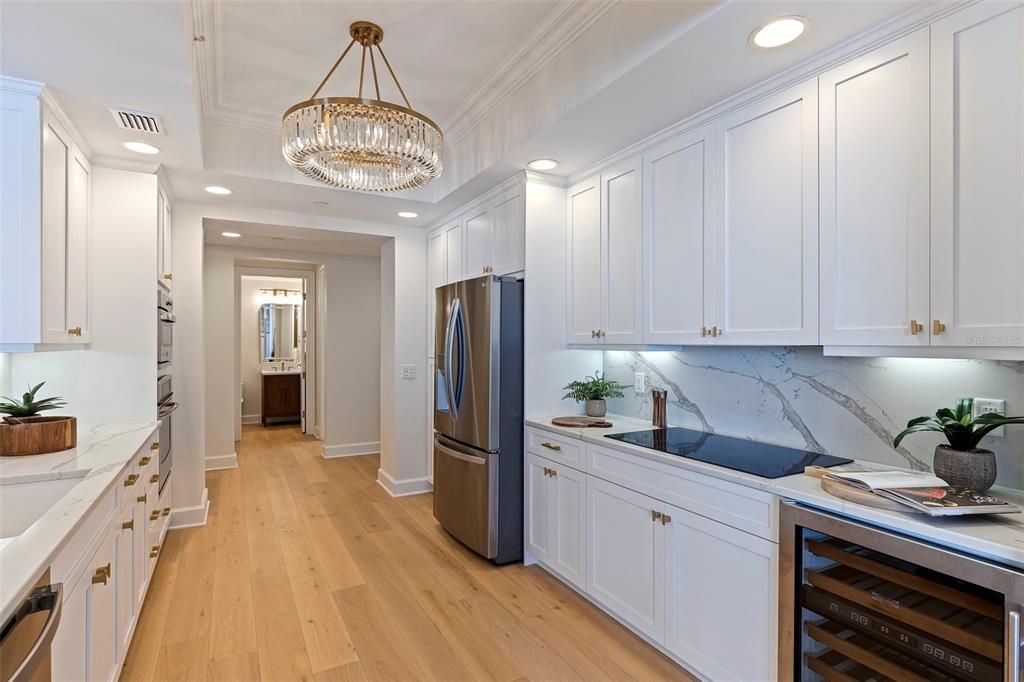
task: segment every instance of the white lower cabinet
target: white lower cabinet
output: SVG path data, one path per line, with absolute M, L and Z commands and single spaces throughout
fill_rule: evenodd
M 87 606 L 90 588 L 90 575 L 84 575 L 75 583 L 70 585 L 65 582 L 60 622 L 51 644 L 51 675 L 54 682 L 77 682 L 88 679 L 87 663 L 88 659 L 88 611 Z
M 89 646 L 88 663 L 90 680 L 107 681 L 116 679 L 118 675 L 118 643 L 116 633 L 116 584 L 119 577 L 119 571 L 116 563 L 119 529 L 111 526 L 104 541 L 83 577 L 89 577 L 90 585 L 88 604 L 88 634 Z
M 764 507 L 764 522 L 751 527 L 764 529 L 761 536 L 712 519 L 741 518 L 763 507 L 742 507 L 747 496 L 761 506 L 765 493 L 715 478 L 713 502 L 701 504 L 708 517 L 666 502 L 652 495 L 698 501 L 699 495 L 667 476 L 660 477 L 653 488 L 643 477 L 650 463 L 620 451 L 613 468 L 630 489 L 594 474 L 613 464 L 599 456 L 611 451 L 570 438 L 559 437 L 557 441 L 573 441 L 587 452 L 583 472 L 528 451 L 526 501 L 528 516 L 525 539 L 528 550 L 548 570 L 586 594 L 591 600 L 692 671 L 710 680 L 764 681 L 776 678 L 778 548 L 767 517 L 776 513 L 774 506 Z M 551 432 L 527 429 L 527 443 L 552 441 Z
M 586 495 L 587 477 L 583 473 L 535 455 L 528 455 L 528 487 L 530 520 L 527 529 L 527 546 L 531 553 L 566 580 L 581 590 L 586 589 Z
M 773 679 L 776 669 L 776 577 L 777 547 L 774 543 L 675 507 L 666 507 L 669 519 L 664 526 L 664 592 L 660 600 L 665 609 L 664 647 L 710 679 L 744 681 Z

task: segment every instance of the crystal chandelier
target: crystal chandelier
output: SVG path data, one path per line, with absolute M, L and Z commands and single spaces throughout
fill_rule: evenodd
M 320 83 L 312 97 L 289 108 L 282 118 L 282 151 L 289 164 L 314 180 L 339 188 L 376 192 L 400 191 L 421 186 L 439 176 L 442 170 L 443 133 L 433 121 L 413 109 L 381 47 L 383 30 L 374 23 L 358 21 L 350 25 L 351 41 Z M 362 46 L 358 97 L 317 97 L 356 42 Z M 374 50 L 375 47 L 404 101 L 404 106 L 381 100 Z M 363 98 L 364 80 L 368 53 L 376 99 Z

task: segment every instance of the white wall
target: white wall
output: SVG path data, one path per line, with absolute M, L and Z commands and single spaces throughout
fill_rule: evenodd
M 602 352 L 586 350 L 567 350 L 566 345 L 566 189 L 528 180 L 526 188 L 526 275 L 524 285 L 524 310 L 525 368 L 524 409 L 527 417 L 582 413 L 581 406 L 559 400 L 565 392 L 561 389 L 572 379 L 591 374 L 602 366 Z
M 61 395 L 68 405 L 57 412 L 73 415 L 86 422 L 156 419 L 156 327 L 157 179 L 155 175 L 100 167 L 93 167 L 90 261 L 90 312 L 91 342 L 87 349 L 81 350 L 11 354 L 10 380 L 14 388 L 46 381 L 40 395 Z
M 378 452 L 380 435 L 380 268 L 378 259 L 364 256 L 330 255 L 308 252 L 269 252 L 264 250 L 207 245 L 204 256 L 206 325 L 206 459 L 220 462 L 234 453 L 237 388 L 234 370 L 240 344 L 235 341 L 235 310 L 234 287 L 236 260 L 273 257 L 275 276 L 290 267 L 310 270 L 322 264 L 325 268 L 325 290 L 321 292 L 326 304 L 324 344 L 324 421 L 321 434 L 327 455 Z M 245 319 L 256 320 L 256 303 L 250 311 L 243 310 L 238 342 L 250 342 L 256 356 L 255 325 L 246 337 Z M 245 380 L 247 392 L 251 383 L 258 391 L 259 379 Z M 269 282 L 269 286 L 282 285 L 278 282 Z
M 241 405 L 243 419 L 249 418 L 247 423 L 254 418 L 258 420 L 262 412 L 261 367 L 258 314 L 261 304 L 267 301 L 267 296 L 261 293 L 260 289 L 285 289 L 301 291 L 302 279 L 263 278 L 243 275 L 241 279 L 239 319 L 240 323 L 238 356 L 241 382 L 244 386 Z M 301 297 L 292 296 L 287 303 L 302 306 Z
M 0 353 L 0 396 L 10 396 L 12 392 L 11 377 L 11 355 L 8 353 Z

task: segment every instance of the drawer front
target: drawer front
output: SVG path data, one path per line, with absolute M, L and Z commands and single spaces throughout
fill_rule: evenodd
M 88 514 L 80 526 L 65 542 L 51 564 L 51 579 L 55 582 L 69 582 L 89 550 L 93 548 L 100 535 L 106 532 L 115 517 L 117 494 L 117 487 L 111 486 Z
M 586 471 L 585 445 L 582 441 L 558 435 L 548 431 L 531 428 L 527 428 L 527 450 L 532 453 L 566 465 L 581 471 Z
M 593 476 L 604 479 L 732 527 L 774 542 L 778 540 L 777 517 L 777 497 L 768 493 L 638 456 L 595 445 L 589 445 L 587 471 Z

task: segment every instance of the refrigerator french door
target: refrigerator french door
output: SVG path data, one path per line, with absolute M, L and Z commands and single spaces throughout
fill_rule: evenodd
M 523 422 L 523 281 L 487 275 L 437 288 L 436 292 L 434 404 L 434 515 L 448 532 L 479 554 L 500 564 L 522 558 Z

